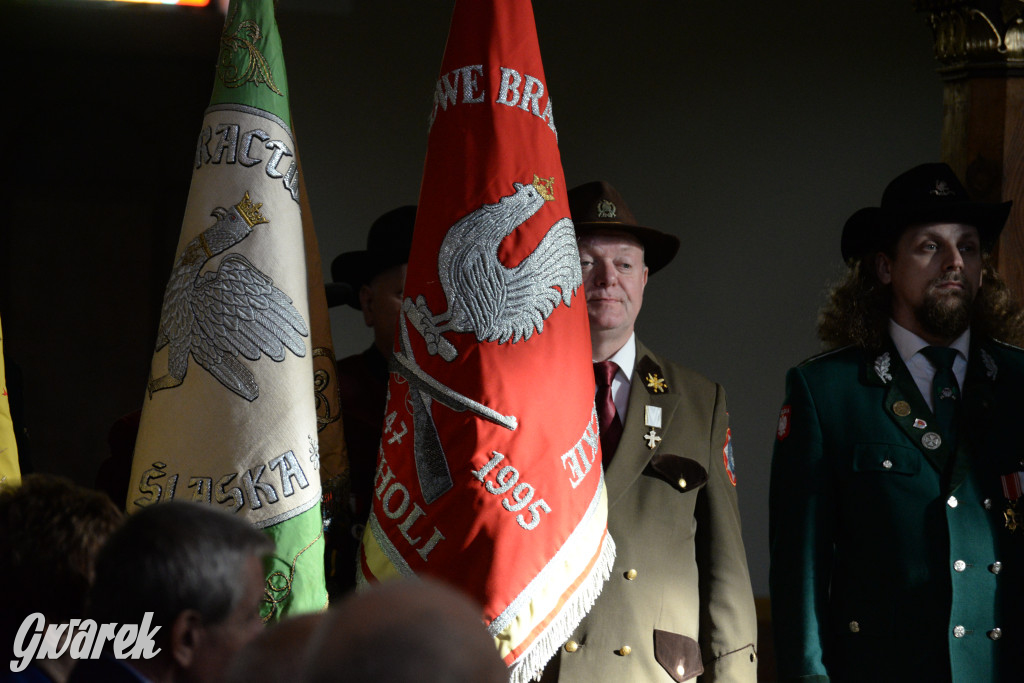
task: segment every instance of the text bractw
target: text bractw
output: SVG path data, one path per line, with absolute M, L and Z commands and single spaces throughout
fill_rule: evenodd
M 283 157 L 294 157 L 293 152 L 284 141 L 274 139 L 266 132 L 258 128 L 242 132 L 240 125 L 235 123 L 218 123 L 215 127 L 207 126 L 202 129 L 197 144 L 195 156 L 195 168 L 199 169 L 205 164 L 233 164 L 238 163 L 246 167 L 252 167 L 264 161 L 260 156 L 255 156 L 253 140 L 258 139 L 264 148 L 271 151 L 264 167 L 265 174 L 272 179 L 283 179 L 283 184 L 296 202 L 299 197 L 299 178 L 297 162 L 292 158 L 286 171 L 282 173 L 279 169 Z

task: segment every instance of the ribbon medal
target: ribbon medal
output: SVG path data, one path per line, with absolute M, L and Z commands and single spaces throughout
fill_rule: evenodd
M 1024 492 L 1024 471 L 1001 475 L 1002 491 L 1008 503 L 1004 513 L 1005 526 L 1011 533 L 1015 532 L 1024 525 L 1024 519 L 1018 509 L 1019 500 Z

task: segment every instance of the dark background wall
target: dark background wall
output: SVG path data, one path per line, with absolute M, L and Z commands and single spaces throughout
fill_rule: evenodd
M 568 185 L 605 178 L 620 190 L 641 222 L 680 235 L 684 247 L 674 263 L 650 282 L 637 332 L 649 346 L 722 382 L 729 392 L 742 518 L 756 594 L 767 594 L 767 482 L 785 369 L 819 350 L 813 327 L 825 283 L 841 272 L 838 242 L 843 221 L 857 208 L 876 203 L 886 182 L 905 168 L 939 156 L 942 87 L 932 62 L 930 29 L 909 3 L 884 0 L 684 2 L 536 0 L 535 14 Z M 141 405 L 162 293 L 173 257 L 190 178 L 194 141 L 211 88 L 221 19 L 216 13 L 145 7 L 92 9 L 75 3 L 3 1 L 0 5 L 8 50 L 3 101 L 7 118 L 0 245 L 0 305 L 7 362 L 21 368 L 33 466 L 91 484 L 107 451 L 107 432 L 115 419 Z M 325 267 L 341 251 L 363 248 L 366 228 L 380 212 L 417 200 L 433 86 L 444 49 L 452 1 L 281 0 L 278 11 L 288 70 L 293 117 Z M 354 354 L 370 344 L 370 334 L 354 310 L 331 311 L 337 355 Z

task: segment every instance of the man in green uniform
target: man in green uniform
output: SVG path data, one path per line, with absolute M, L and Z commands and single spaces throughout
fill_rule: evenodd
M 612 574 L 593 607 L 545 670 L 543 681 L 579 682 L 608 681 L 635 683 L 685 681 L 752 683 L 756 680 L 756 619 L 740 526 L 725 395 L 721 386 L 648 350 L 633 334 L 648 277 L 672 261 L 680 245 L 677 237 L 638 225 L 622 198 L 609 184 L 595 181 L 568 191 L 570 209 L 576 228 L 591 334 L 608 499 L 608 529 L 618 549 Z
M 1023 680 L 1024 624 L 1024 536 L 1019 515 L 1024 452 L 1020 446 L 1024 396 L 1024 352 L 1007 344 L 1022 339 L 1021 314 L 988 260 L 1011 205 L 974 202 L 946 164 L 927 164 L 910 169 L 887 185 L 880 206 L 860 210 L 845 223 L 841 253 L 851 268 L 845 281 L 834 288 L 819 320 L 819 336 L 831 350 L 790 370 L 774 450 L 770 490 L 771 592 L 779 681 L 913 681 L 969 683 Z

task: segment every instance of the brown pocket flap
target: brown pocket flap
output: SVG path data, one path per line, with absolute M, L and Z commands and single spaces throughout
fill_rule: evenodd
M 698 643 L 691 638 L 675 633 L 654 629 L 654 653 L 657 661 L 675 681 L 681 683 L 702 674 L 704 670 L 702 662 Z
M 650 462 L 651 468 L 663 479 L 676 488 L 683 492 L 697 489 L 707 483 L 708 475 L 706 469 L 694 460 L 680 456 L 666 453 L 655 453 Z

